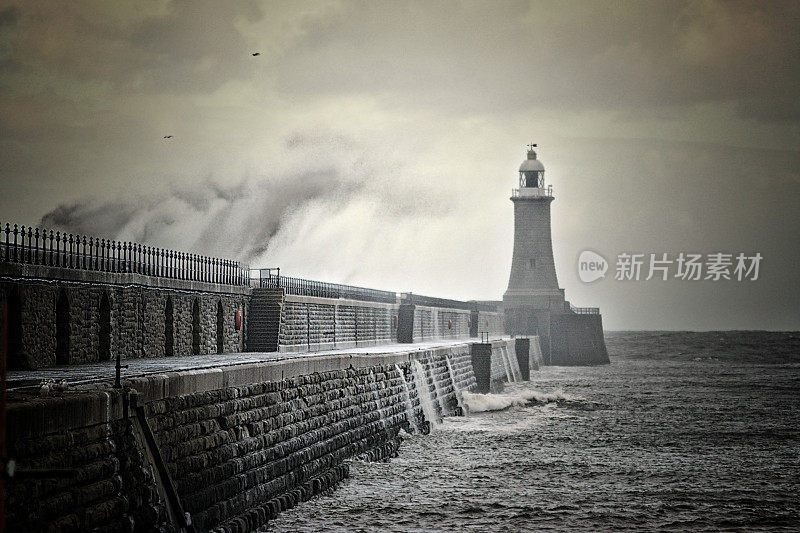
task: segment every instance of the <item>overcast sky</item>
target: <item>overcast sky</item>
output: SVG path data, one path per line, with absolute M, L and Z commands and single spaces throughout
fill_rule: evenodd
M 606 329 L 800 329 L 800 217 L 800 2 L 522 2 L 212 2 L 155 0 L 130 2 L 5 0 L 0 6 L 0 219 L 241 259 L 255 266 L 280 266 L 287 275 L 462 299 L 500 299 L 508 281 L 513 235 L 511 192 L 528 142 L 535 141 L 556 199 L 552 205 L 554 250 L 560 284 L 575 305 L 602 307 Z M 619 252 L 675 253 L 762 253 L 759 281 L 614 281 L 613 264 Z M 577 256 L 584 248 L 599 252 L 612 263 L 608 278 L 586 285 L 577 278 Z

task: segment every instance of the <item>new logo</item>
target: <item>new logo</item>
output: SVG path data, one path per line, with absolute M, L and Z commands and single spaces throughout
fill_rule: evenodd
M 608 268 L 608 264 L 604 257 L 590 250 L 585 250 L 579 255 L 578 262 L 578 273 L 581 280 L 586 283 L 592 282 L 604 277 Z

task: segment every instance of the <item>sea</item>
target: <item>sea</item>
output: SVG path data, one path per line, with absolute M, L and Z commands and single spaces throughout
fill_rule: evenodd
M 333 532 L 580 531 L 800 531 L 800 332 L 606 332 L 611 364 L 592 367 L 544 367 L 533 373 L 529 382 L 509 383 L 501 393 L 485 395 L 464 393 L 467 416 L 446 418 L 427 435 L 405 435 L 398 457 L 386 462 L 352 461 L 349 476 L 336 490 L 301 504 L 270 522 L 270 531 Z

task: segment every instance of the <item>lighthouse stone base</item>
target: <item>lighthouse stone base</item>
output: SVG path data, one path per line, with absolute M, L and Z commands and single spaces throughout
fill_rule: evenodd
M 587 314 L 579 314 L 571 311 L 556 309 L 545 309 L 528 306 L 504 307 L 506 333 L 513 336 L 539 335 L 545 364 L 564 366 L 590 365 L 610 363 L 603 335 L 602 317 L 599 313 Z

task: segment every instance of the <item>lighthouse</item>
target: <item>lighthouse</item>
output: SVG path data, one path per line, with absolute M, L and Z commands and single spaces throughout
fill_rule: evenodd
M 546 184 L 544 164 L 538 159 L 535 149 L 538 145 L 531 143 L 528 147 L 526 158 L 520 166 L 518 187 L 512 190 L 511 200 L 514 208 L 514 245 L 508 286 L 503 298 L 503 304 L 506 333 L 513 335 L 538 335 L 547 363 L 571 365 L 605 363 L 608 359 L 602 328 L 602 319 L 598 308 L 575 308 L 566 300 L 564 289 L 559 287 L 552 247 L 551 226 L 551 205 L 554 200 L 552 185 Z
M 559 288 L 553 255 L 551 233 L 551 204 L 554 200 L 552 186 L 545 183 L 545 169 L 534 149 L 537 145 L 531 144 L 527 153 L 527 157 L 519 167 L 519 187 L 512 190 L 511 200 L 514 207 L 514 244 L 509 284 L 504 296 L 504 308 L 529 307 L 535 309 L 564 309 L 564 291 Z

